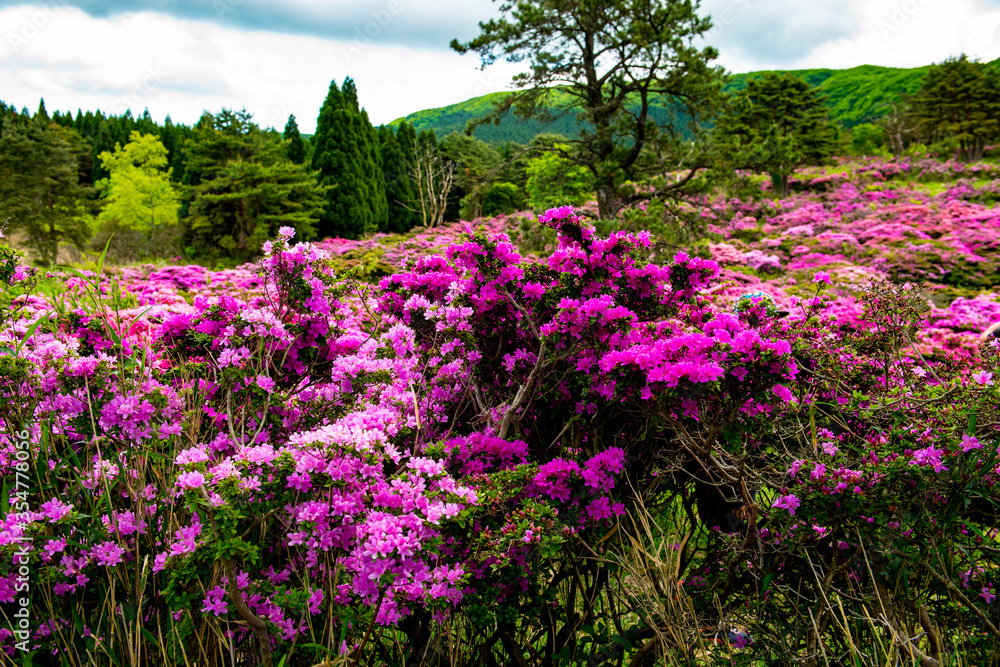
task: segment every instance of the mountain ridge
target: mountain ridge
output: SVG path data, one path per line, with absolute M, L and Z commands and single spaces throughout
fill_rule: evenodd
M 729 75 L 723 90 L 730 92 L 744 89 L 748 80 L 770 72 L 789 72 L 816 86 L 823 95 L 832 120 L 846 128 L 851 128 L 879 117 L 894 104 L 898 104 L 918 90 L 930 65 L 912 68 L 897 68 L 874 65 L 861 65 L 852 68 L 842 69 L 763 70 Z M 469 121 L 486 113 L 491 109 L 492 101 L 512 93 L 496 92 L 446 106 L 418 111 L 393 121 L 388 125 L 395 126 L 404 120 L 413 123 L 417 132 L 432 129 L 439 138 L 454 131 L 463 132 Z M 579 128 L 574 118 L 566 116 L 547 124 L 534 120 L 518 120 L 510 114 L 497 125 L 485 125 L 477 127 L 474 136 L 487 142 L 496 144 L 512 141 L 523 144 L 541 132 L 549 132 L 571 136 Z M 655 105 L 650 109 L 654 119 L 669 112 L 661 105 Z M 1000 58 L 985 64 L 991 68 L 1000 69 Z

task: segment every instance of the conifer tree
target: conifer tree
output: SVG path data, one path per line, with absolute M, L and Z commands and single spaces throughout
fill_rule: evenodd
M 286 151 L 288 157 L 294 164 L 303 164 L 306 157 L 306 145 L 302 138 L 294 115 L 290 115 L 283 132 L 283 138 L 289 142 Z
M 731 166 L 770 174 L 775 190 L 782 195 L 787 194 L 789 178 L 797 167 L 807 164 L 819 164 L 833 153 L 836 131 L 828 119 L 822 98 L 808 83 L 789 73 L 767 72 L 763 76 L 747 81 L 747 88 L 730 98 L 715 130 L 715 140 Z
M 86 208 L 90 189 L 80 184 L 80 152 L 83 142 L 74 130 L 57 126 L 38 113 L 34 119 L 27 119 L 21 116 L 5 124 L 3 135 L 0 139 L 0 199 L 4 204 L 4 216 L 10 216 L 12 229 L 21 232 L 41 263 L 46 265 L 56 261 L 59 245 L 70 241 L 80 249 L 89 238 L 91 218 Z
M 316 185 L 316 175 L 304 165 L 296 165 L 287 158 L 282 137 L 273 130 L 264 131 L 251 121 L 251 115 L 245 111 L 224 110 L 214 117 L 206 113 L 199 122 L 196 136 L 184 149 L 189 181 L 187 215 L 184 221 L 186 242 L 193 253 L 205 255 L 223 254 L 245 260 L 256 255 L 267 238 L 276 234 L 280 226 L 292 226 L 296 231 L 296 239 L 307 240 L 314 237 L 315 224 L 321 213 L 325 199 L 325 188 Z
M 334 236 L 354 238 L 385 228 L 388 221 L 388 206 L 376 133 L 365 112 L 359 108 L 354 81 L 349 77 L 344 80 L 341 90 L 333 80 L 318 118 L 312 165 L 319 172 L 321 185 L 329 186 L 326 196 L 326 205 L 317 228 L 319 237 Z
M 388 209 L 388 220 L 384 232 L 405 233 L 421 222 L 416 207 L 416 192 L 410 176 L 413 156 L 404 152 L 396 133 L 386 126 L 380 126 L 378 131 L 386 189 L 386 194 Z M 402 127 L 398 133 L 403 132 Z
M 417 153 L 417 136 L 415 128 L 413 124 L 402 121 L 399 128 L 396 133 L 396 138 L 405 160 L 411 165 L 415 162 Z
M 119 145 L 114 152 L 104 152 L 98 156 L 103 166 L 110 174 L 109 178 L 99 183 L 106 204 L 98 217 L 98 222 L 108 225 L 124 227 L 143 231 L 148 237 L 149 243 L 153 242 L 157 229 L 177 225 L 179 200 L 176 190 L 171 182 L 166 149 L 154 134 L 142 134 L 137 130 L 132 133 L 129 143 L 124 146 Z
M 996 68 L 989 68 L 977 61 L 971 61 L 963 54 L 960 58 L 947 60 L 943 63 L 931 67 L 915 100 L 916 119 L 921 128 L 933 138 L 953 138 L 957 143 L 956 158 L 963 161 L 981 160 L 987 142 L 1000 136 L 1000 75 Z

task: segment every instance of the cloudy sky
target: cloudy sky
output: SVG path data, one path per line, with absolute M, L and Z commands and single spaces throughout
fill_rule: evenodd
M 194 123 L 204 110 L 247 107 L 261 125 L 281 129 L 290 113 L 295 115 L 303 132 L 311 133 L 330 81 L 354 77 L 361 101 L 376 125 L 422 109 L 443 106 L 483 94 L 507 89 L 515 66 L 503 63 L 481 71 L 475 54 L 462 56 L 447 49 L 451 38 L 467 40 L 478 34 L 478 24 L 497 10 L 492 0 L 91 0 L 0 0 L 0 101 L 35 110 L 41 97 L 52 110 L 99 109 L 119 113 L 130 107 L 135 115 L 147 108 L 158 122 L 169 114 L 175 122 Z M 863 64 L 903 67 L 926 65 L 963 52 L 986 61 L 1000 57 L 1000 0 L 702 0 L 702 12 L 711 15 L 716 25 L 706 38 L 720 49 L 720 64 L 732 72 L 813 67 L 845 68 Z

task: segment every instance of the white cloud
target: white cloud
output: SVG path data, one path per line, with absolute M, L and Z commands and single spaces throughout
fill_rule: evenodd
M 340 84 L 347 75 L 355 78 L 360 100 L 374 124 L 385 123 L 418 110 L 445 105 L 506 88 L 515 69 L 501 64 L 481 73 L 475 56 L 461 56 L 449 51 L 380 44 L 360 38 L 338 41 L 308 36 L 244 30 L 150 13 L 126 14 L 96 19 L 76 9 L 45 10 L 45 19 L 37 20 L 43 10 L 20 7 L 0 10 L 0 25 L 16 27 L 0 40 L 0 89 L 5 102 L 34 109 L 42 96 L 49 110 L 99 109 L 120 112 L 129 106 L 136 115 L 147 107 L 154 118 L 161 121 L 169 113 L 176 122 L 195 123 L 203 111 L 247 107 L 261 125 L 282 129 L 289 114 L 295 115 L 303 132 L 312 132 L 331 80 Z
M 159 122 L 169 113 L 176 122 L 195 123 L 203 111 L 247 107 L 261 125 L 282 128 L 289 114 L 295 115 L 303 132 L 311 133 L 330 82 L 352 76 L 372 122 L 380 124 L 422 109 L 444 106 L 483 94 L 507 89 L 517 67 L 502 62 L 481 72 L 476 55 L 460 56 L 445 48 L 447 34 L 467 39 L 477 32 L 468 26 L 496 9 L 491 0 L 341 0 L 333 3 L 299 0 L 280 4 L 267 0 L 153 0 L 145 4 L 162 10 L 128 13 L 129 3 L 108 3 L 95 0 L 51 0 L 45 5 L 0 8 L 0 96 L 5 102 L 34 109 L 43 96 L 49 110 L 101 109 L 120 113 L 127 105 L 137 115 L 146 107 Z M 721 51 L 720 63 L 735 73 L 772 68 L 850 67 L 863 64 L 905 67 L 924 65 L 964 52 L 987 61 L 1000 57 L 1000 3 L 996 0 L 856 0 L 805 3 L 800 0 L 706 0 L 702 10 L 713 15 L 716 26 L 708 37 Z M 218 3 L 233 10 L 195 20 L 191 17 Z M 335 39 L 301 27 L 312 22 L 341 36 Z M 433 33 L 433 39 L 415 37 L 422 28 Z
M 989 61 L 1000 57 L 1000 2 L 983 0 L 849 0 L 845 2 L 802 2 L 798 0 L 707 0 L 703 5 L 704 12 L 712 14 L 715 25 L 709 39 L 721 49 L 720 63 L 733 72 L 744 72 L 764 69 L 845 68 L 866 64 L 896 67 L 922 66 L 964 53 Z

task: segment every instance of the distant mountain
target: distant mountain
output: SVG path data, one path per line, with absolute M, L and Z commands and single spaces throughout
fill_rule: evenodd
M 904 96 L 913 94 L 920 88 L 923 78 L 930 66 L 906 69 L 864 65 L 844 70 L 822 69 L 794 70 L 790 72 L 817 87 L 825 96 L 832 120 L 848 128 L 879 118 L 893 104 L 901 102 Z M 420 111 L 406 116 L 405 120 L 413 123 L 417 131 L 433 130 L 439 138 L 454 131 L 463 132 L 468 122 L 487 113 L 492 107 L 494 101 L 510 94 L 503 92 L 478 97 L 445 107 Z M 544 125 L 537 120 L 522 121 L 509 114 L 499 125 L 483 125 L 476 129 L 475 137 L 494 144 L 511 141 L 524 144 L 540 133 L 549 132 L 571 136 L 577 132 L 579 127 L 574 118 L 565 117 Z M 747 80 L 762 75 L 764 71 L 731 75 L 725 87 L 726 92 L 745 89 Z M 656 120 L 669 117 L 670 112 L 663 104 L 654 104 L 650 112 Z M 1000 68 L 1000 58 L 987 65 L 993 68 Z M 405 119 L 393 121 L 393 126 Z

